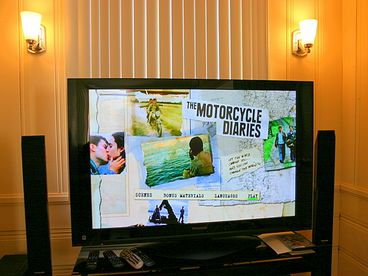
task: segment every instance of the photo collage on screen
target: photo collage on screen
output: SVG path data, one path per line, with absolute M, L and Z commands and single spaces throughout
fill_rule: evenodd
M 228 90 L 187 90 L 149 89 L 99 90 L 89 90 L 89 134 L 92 216 L 93 228 L 133 227 L 138 225 L 151 226 L 240 220 L 249 219 L 288 216 L 293 216 L 295 212 L 296 122 L 296 91 Z

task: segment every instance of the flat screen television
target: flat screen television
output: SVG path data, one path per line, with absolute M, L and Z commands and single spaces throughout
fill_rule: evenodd
M 134 242 L 149 242 L 216 237 L 234 237 L 240 235 L 253 235 L 268 232 L 311 228 L 312 206 L 313 152 L 313 82 L 296 81 L 167 79 L 92 79 L 68 79 L 68 120 L 70 195 L 73 245 L 95 245 Z

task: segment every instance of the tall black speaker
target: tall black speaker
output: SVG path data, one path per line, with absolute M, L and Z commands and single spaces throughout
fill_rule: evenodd
M 332 130 L 326 130 L 322 131 L 318 131 L 315 147 L 316 153 L 315 172 L 314 207 L 313 238 L 313 242 L 317 245 L 332 244 L 333 217 L 334 195 L 334 184 L 335 162 L 335 132 Z
M 46 166 L 45 143 L 45 136 L 22 136 L 22 161 L 23 175 L 24 197 L 25 214 L 26 224 L 27 248 L 28 270 L 28 275 L 52 275 L 51 254 L 49 227 L 47 189 Z
M 312 274 L 315 275 L 331 275 L 332 251 L 333 225 L 334 190 L 335 157 L 335 132 L 332 130 L 326 130 L 322 131 L 318 131 L 315 147 L 315 175 L 313 221 L 313 243 L 317 245 L 319 257 L 320 257 L 321 263 L 319 264 L 322 269 L 320 274 Z

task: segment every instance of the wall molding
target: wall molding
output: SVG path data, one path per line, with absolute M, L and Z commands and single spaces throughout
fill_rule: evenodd
M 367 252 L 364 245 L 368 238 L 368 228 L 354 221 L 349 220 L 341 216 L 340 221 L 340 232 L 339 247 L 340 251 L 347 255 L 357 263 L 362 264 L 367 264 L 366 260 Z
M 368 189 L 364 188 L 354 185 L 354 186 L 344 183 L 339 185 L 340 187 L 340 191 L 344 193 L 348 193 L 354 196 L 368 200 Z
M 353 227 L 357 229 L 362 232 L 364 232 L 368 237 L 368 225 L 364 224 L 363 224 L 355 219 L 349 216 L 347 216 L 343 215 L 345 216 L 340 216 L 340 224 L 345 224 Z
M 368 205 L 368 190 L 364 188 L 343 184 L 345 185 L 340 185 L 340 212 L 339 210 L 340 216 L 340 223 L 353 224 L 361 227 L 368 231 L 368 220 L 363 217 L 364 213 L 363 209 Z M 350 205 L 354 202 L 354 206 Z
M 26 230 L 0 230 L 0 243 L 4 240 L 8 241 L 15 240 L 22 240 L 26 241 Z M 71 228 L 64 228 L 56 227 L 54 228 L 50 228 L 50 239 L 53 240 L 60 240 L 67 239 L 71 240 L 72 235 L 71 230 Z
M 24 199 L 23 194 L 0 194 L 0 207 L 6 205 L 23 205 L 24 203 Z M 69 194 L 67 193 L 48 193 L 48 201 L 49 205 L 69 205 L 70 201 L 69 200 Z
M 363 263 L 359 262 L 355 257 L 356 256 L 351 255 L 350 253 L 346 251 L 340 250 L 339 253 L 341 259 L 344 259 L 350 263 L 354 265 L 355 268 L 359 268 L 360 271 L 364 271 L 368 273 L 368 266 Z M 351 268 L 350 271 L 351 273 Z M 349 274 L 352 275 L 354 274 Z M 362 275 L 364 274 L 359 274 Z
M 23 205 L 24 201 L 23 194 L 0 194 L 0 206 L 3 205 Z
M 53 268 L 53 275 L 64 276 L 71 275 L 72 271 L 74 267 L 74 261 L 77 259 L 73 256 L 79 252 L 79 247 L 72 247 L 73 249 L 67 252 L 66 257 L 65 256 L 65 248 L 71 247 L 71 228 L 55 228 L 50 230 L 50 237 L 51 245 L 53 252 L 52 266 Z M 26 250 L 26 230 L 6 230 L 4 231 L 0 231 L 0 248 L 5 248 L 11 245 L 15 253 L 24 253 Z M 0 255 L 7 253 L 0 250 Z

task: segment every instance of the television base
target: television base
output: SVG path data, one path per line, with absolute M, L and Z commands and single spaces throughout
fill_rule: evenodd
M 262 243 L 257 237 L 247 236 L 233 236 L 235 237 L 213 238 L 191 239 L 184 239 L 179 241 L 169 242 L 164 242 L 143 247 L 141 249 L 152 255 L 171 259 L 192 260 L 206 260 L 215 259 L 246 250 L 254 250 Z

